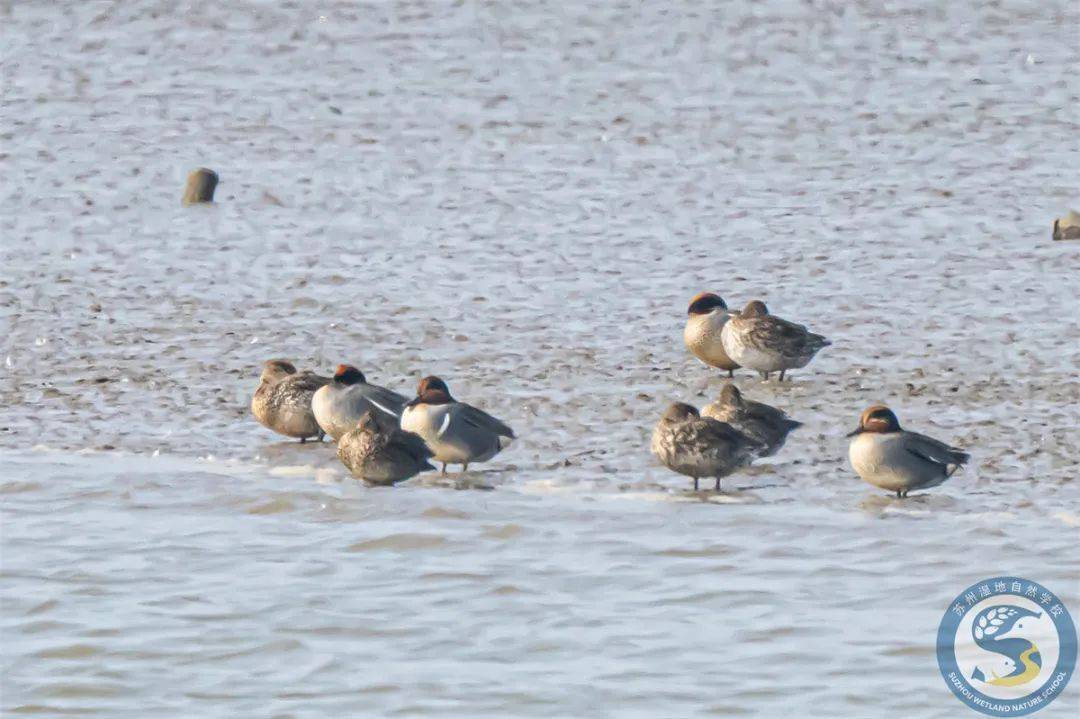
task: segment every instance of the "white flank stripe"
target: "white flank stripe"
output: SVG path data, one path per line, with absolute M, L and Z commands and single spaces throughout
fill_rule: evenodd
M 443 434 L 447 431 L 451 419 L 448 411 L 437 433 L 437 437 L 441 438 Z
M 378 409 L 389 415 L 395 417 L 399 417 L 396 413 L 389 409 L 368 398 L 367 398 L 370 403 Z

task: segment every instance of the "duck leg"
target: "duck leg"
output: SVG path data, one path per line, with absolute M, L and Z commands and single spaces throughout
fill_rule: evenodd
M 444 461 L 441 465 L 440 476 L 446 476 L 447 474 L 446 467 L 447 469 L 447 465 Z
M 300 439 L 300 443 L 302 444 L 306 443 L 306 437 L 301 437 Z
M 323 442 L 326 435 L 324 431 L 320 431 L 318 435 L 318 440 L 320 443 Z
M 698 477 L 693 477 L 694 486 L 694 490 L 695 492 L 699 491 L 699 481 Z
M 721 489 L 721 479 L 719 476 L 715 478 L 715 491 L 720 493 Z
M 785 373 L 786 371 L 787 370 L 784 369 L 780 370 L 779 378 L 779 382 L 783 382 L 785 377 Z
M 728 372 L 728 377 L 733 379 L 734 377 L 734 371 L 733 369 L 729 369 Z
M 468 468 L 468 464 L 466 461 L 464 464 L 463 462 L 463 467 L 462 471 L 463 473 L 467 472 Z
M 770 376 L 770 372 L 763 372 L 765 371 L 759 372 L 759 373 L 764 381 L 768 381 Z
M 896 497 L 898 498 L 902 498 L 903 496 L 902 491 L 898 490 L 896 492 Z

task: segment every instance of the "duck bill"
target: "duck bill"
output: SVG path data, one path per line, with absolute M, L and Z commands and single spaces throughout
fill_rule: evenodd
M 856 436 L 860 434 L 864 431 L 862 427 L 858 427 L 851 432 L 850 432 L 845 435 L 847 437 L 852 437 Z

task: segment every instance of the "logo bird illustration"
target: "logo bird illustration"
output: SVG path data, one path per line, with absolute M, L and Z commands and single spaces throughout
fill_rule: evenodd
M 1024 632 L 1035 628 L 1032 619 L 1038 619 L 1042 614 L 1011 605 L 996 605 L 980 612 L 972 625 L 972 635 L 975 642 L 982 649 L 1003 656 L 1004 674 L 990 669 L 989 676 L 978 666 L 972 674 L 972 679 L 996 686 L 1018 686 L 1034 679 L 1040 673 L 1042 658 L 1035 643 L 1024 637 Z

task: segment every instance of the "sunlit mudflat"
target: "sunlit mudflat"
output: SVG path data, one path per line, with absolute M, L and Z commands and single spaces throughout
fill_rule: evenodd
M 192 3 L 15 3 L 3 26 L 4 68 L 0 268 L 0 631 L 0 710 L 5 715 L 144 717 L 329 716 L 957 716 L 964 711 L 939 676 L 932 646 L 940 617 L 955 593 L 987 575 L 1020 574 L 1046 584 L 1080 612 L 1080 442 L 1079 243 L 1050 242 L 1050 221 L 1077 203 L 1078 10 L 1073 2 L 1016 2 L 902 12 L 874 3 L 633 4 L 629 3 Z M 424 476 L 394 489 L 367 489 L 346 476 L 330 446 L 281 442 L 247 414 L 261 361 L 273 356 L 325 371 L 348 360 L 377 382 L 409 395 L 422 374 L 440 373 L 456 394 L 510 422 L 522 439 L 466 476 Z M 724 494 L 687 492 L 691 482 L 658 467 L 648 453 L 648 432 L 669 401 L 708 402 L 724 380 L 691 358 L 680 343 L 687 300 L 708 288 L 737 306 L 756 297 L 835 342 L 783 386 L 739 373 L 739 388 L 806 423 L 778 456 L 726 481 Z M 973 464 L 941 488 L 900 501 L 860 482 L 847 465 L 845 434 L 873 401 L 888 401 L 905 425 L 969 449 Z M 186 172 L 203 164 L 221 174 L 217 206 L 182 209 L 179 200 Z M 1073 717 L 1080 705 L 1077 686 L 1039 716 Z

